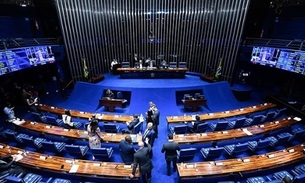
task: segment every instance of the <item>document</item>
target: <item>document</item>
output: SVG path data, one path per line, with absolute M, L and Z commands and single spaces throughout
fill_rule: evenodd
M 249 132 L 247 128 L 243 128 L 245 129 L 242 129 L 244 133 L 245 133 L 250 136 L 253 135 L 250 131 Z
M 70 170 L 69 173 L 76 173 L 79 167 L 80 166 L 75 164 L 73 165 L 72 166 Z

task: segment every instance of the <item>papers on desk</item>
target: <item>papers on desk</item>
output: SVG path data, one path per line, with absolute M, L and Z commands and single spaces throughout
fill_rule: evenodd
M 124 165 L 124 168 L 127 169 L 131 169 L 133 167 L 130 165 Z
M 80 138 L 85 138 L 89 135 L 85 133 L 84 133 L 82 134 L 80 134 Z
M 221 162 L 216 162 L 216 164 L 214 165 L 218 166 L 222 166 L 224 164 Z
M 250 136 L 253 135 L 250 131 L 249 132 L 247 128 L 243 128 L 242 131 L 248 135 Z
M 294 149 L 289 149 L 288 152 L 292 153 L 293 151 L 294 153 Z
M 196 115 L 192 115 L 192 120 L 196 120 Z
M 249 162 L 250 162 L 250 159 L 243 159 L 243 161 L 244 163 Z
M 54 109 L 53 105 L 52 107 L 51 105 L 51 109 Z
M 14 160 L 17 162 L 23 158 L 24 157 L 20 154 L 19 154 L 15 157 L 18 157 Z
M 3 149 L 5 147 L 2 145 L 0 145 L 0 149 Z
M 212 113 L 207 114 L 210 116 L 211 116 L 215 115 Z
M 84 112 L 80 111 L 80 114 L 84 114 Z
M 102 165 L 99 163 L 93 163 L 93 166 L 98 167 Z
M 270 154 L 269 156 L 268 154 L 268 158 L 273 158 L 274 156 L 274 154 Z
M 11 122 L 17 125 L 20 125 L 24 123 L 26 121 L 22 120 L 14 120 Z
M 298 117 L 294 117 L 294 120 L 299 121 L 303 120 L 302 119 Z
M 75 164 L 73 165 L 72 166 L 70 170 L 69 173 L 76 173 L 79 167 L 80 166 Z
M 201 136 L 207 136 L 207 133 L 202 133 Z
M 188 164 L 187 163 L 186 168 L 194 168 L 195 167 L 194 164 Z

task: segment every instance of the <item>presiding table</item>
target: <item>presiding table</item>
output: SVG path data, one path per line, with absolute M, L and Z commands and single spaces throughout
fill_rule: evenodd
M 120 78 L 185 78 L 185 73 L 189 70 L 186 68 L 172 68 L 162 69 L 154 67 L 145 67 L 141 68 L 118 68 L 117 70 L 120 74 Z
M 119 107 L 123 108 L 125 104 L 128 101 L 125 99 L 111 99 L 107 97 L 103 97 L 103 98 L 99 100 L 99 104 L 100 106 L 104 106 L 105 108 L 111 112 L 114 112 L 115 108 L 115 107 Z
M 61 174 L 65 174 L 69 173 L 75 175 L 75 176 L 88 177 L 100 178 L 128 180 L 129 179 L 129 175 L 132 171 L 132 165 L 124 165 L 123 163 L 109 162 L 103 162 L 86 160 L 74 159 L 56 156 L 50 156 L 46 154 L 43 154 L 35 152 L 26 151 L 23 149 L 6 145 L 7 144 L 0 143 L 0 156 L 4 156 L 10 154 L 19 154 L 23 157 L 16 163 L 24 166 L 47 171 L 54 172 Z M 138 180 L 140 175 L 137 169 L 134 180 Z
M 184 108 L 186 108 L 190 107 L 193 112 L 198 110 L 198 107 L 201 106 L 206 106 L 207 100 L 205 99 L 194 99 L 194 98 L 189 100 L 183 99 L 182 98 L 183 105 L 184 103 Z

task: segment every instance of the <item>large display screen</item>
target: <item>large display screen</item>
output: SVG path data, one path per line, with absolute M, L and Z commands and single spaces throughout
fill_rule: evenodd
M 0 75 L 7 74 L 7 73 L 16 71 L 35 66 L 43 65 L 56 62 L 55 61 L 55 59 L 51 46 L 31 46 L 33 47 L 13 48 L 15 49 L 0 50 Z
M 251 60 L 253 64 L 265 65 L 270 67 L 274 67 L 280 69 L 286 70 L 292 72 L 305 75 L 305 52 L 303 51 L 291 50 L 275 48 L 265 47 L 254 47 L 252 51 Z

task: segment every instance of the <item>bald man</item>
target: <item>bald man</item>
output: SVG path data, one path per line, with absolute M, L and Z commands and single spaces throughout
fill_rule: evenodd
M 148 143 L 152 146 L 153 146 L 155 138 L 155 131 L 153 129 L 153 123 L 151 122 L 150 121 L 147 125 L 147 127 L 143 134 L 142 138 L 143 142 L 146 142 L 146 139 L 148 139 Z
M 143 183 L 151 183 L 151 172 L 153 168 L 153 165 L 150 156 L 151 149 L 151 145 L 148 143 L 148 139 L 147 138 L 145 142 L 147 145 L 147 147 L 144 146 L 144 142 L 140 141 L 141 142 L 138 142 L 139 149 L 134 155 L 134 160 L 132 173 L 130 174 L 130 178 L 133 178 L 135 174 L 138 164 L 139 166 L 139 170 L 142 177 Z

